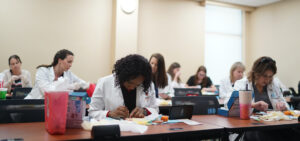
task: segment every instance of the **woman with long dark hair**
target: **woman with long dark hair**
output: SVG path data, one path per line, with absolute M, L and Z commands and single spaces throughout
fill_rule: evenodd
M 81 88 L 85 89 L 89 87 L 89 84 L 79 78 L 69 70 L 71 67 L 74 59 L 74 55 L 71 51 L 64 49 L 62 49 L 55 54 L 53 61 L 50 65 L 39 65 L 37 68 L 35 84 L 34 88 L 32 90 L 25 99 L 43 99 L 44 97 L 44 93 L 45 89 L 49 88 L 53 82 L 57 81 L 59 77 L 60 78 L 68 79 L 68 89 L 72 90 L 76 90 L 80 88 Z
M 149 62 L 151 66 L 152 70 L 152 80 L 154 84 L 155 88 L 156 97 L 158 98 L 159 96 L 164 99 L 169 99 L 174 95 L 174 91 L 171 85 L 171 78 L 167 76 L 165 65 L 164 57 L 159 53 L 156 53 L 150 56 Z

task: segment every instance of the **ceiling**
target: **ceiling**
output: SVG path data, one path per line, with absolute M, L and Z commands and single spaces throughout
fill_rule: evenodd
M 240 5 L 254 7 L 258 7 L 266 5 L 277 2 L 281 1 L 283 0 L 214 0 L 214 1 L 227 3 Z

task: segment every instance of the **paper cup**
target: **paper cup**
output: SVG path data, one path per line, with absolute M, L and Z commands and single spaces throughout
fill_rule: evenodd
M 251 104 L 252 102 L 252 91 L 239 91 L 239 97 L 240 113 L 240 119 L 250 119 Z
M 8 88 L 0 88 L 0 99 L 6 99 L 7 89 Z

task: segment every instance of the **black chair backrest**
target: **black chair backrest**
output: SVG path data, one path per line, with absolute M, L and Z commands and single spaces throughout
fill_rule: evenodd
M 298 87 L 298 94 L 300 94 L 300 82 L 299 80 Z
M 114 141 L 119 139 L 120 137 L 120 129 L 119 125 L 100 125 L 98 126 L 93 126 L 92 128 L 91 135 L 93 140 L 97 141 L 101 140 L 102 141 Z
M 293 96 L 297 96 L 297 94 L 293 87 L 289 87 L 289 89 L 292 93 Z
M 175 93 L 174 94 L 175 97 L 180 96 L 200 96 L 202 95 L 201 90 L 200 88 L 174 88 Z
M 217 114 L 217 109 L 219 108 L 219 104 L 217 98 L 214 96 L 199 96 L 195 97 L 173 97 L 172 100 L 172 105 L 194 105 L 193 111 L 193 115 L 202 115 Z
M 169 115 L 169 119 L 191 119 L 193 114 L 193 109 L 194 105 L 178 105 L 174 106 L 174 105 L 170 108 Z
M 44 99 L 34 99 L 26 100 L 12 99 L 8 99 L 6 100 L 0 100 L 0 120 L 1 118 L 0 123 L 20 122 L 40 122 L 44 121 Z
M 12 99 L 23 99 L 31 92 L 32 88 L 27 87 L 26 89 L 26 87 L 22 88 L 21 87 L 19 88 L 14 88 L 13 92 Z

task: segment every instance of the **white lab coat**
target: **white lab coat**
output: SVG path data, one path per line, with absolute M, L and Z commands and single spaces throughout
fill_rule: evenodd
M 172 82 L 171 77 L 167 72 L 168 85 L 163 88 L 158 88 L 158 94 L 162 93 L 169 94 L 169 96 L 173 97 L 174 95 L 174 90 L 172 86 Z
M 106 117 L 108 111 L 111 111 L 116 109 L 120 106 L 125 106 L 121 88 L 119 86 L 115 86 L 115 77 L 114 75 L 110 75 L 99 79 L 91 100 L 89 112 L 89 116 L 97 120 L 98 120 L 102 119 Z M 156 104 L 155 97 L 155 93 L 154 86 L 152 83 L 148 93 L 149 94 L 145 94 L 145 93 L 142 86 L 138 86 L 136 89 L 137 96 L 136 97 L 136 107 L 147 108 L 148 111 L 152 113 L 158 113 L 158 105 Z
M 21 71 L 21 75 L 22 75 L 24 79 L 21 79 L 22 87 L 32 87 L 31 76 L 29 71 L 25 70 L 22 69 Z M 11 80 L 12 74 L 9 69 L 5 70 L 3 72 L 4 75 L 3 78 L 4 83 L 4 87 L 8 88 L 8 91 L 12 90 L 11 89 L 11 85 L 9 85 L 9 81 Z
M 272 82 L 267 87 L 267 92 L 271 103 L 274 110 L 280 110 L 276 108 L 276 103 L 280 101 L 285 103 L 285 104 L 288 110 L 289 108 L 289 107 L 283 96 L 282 91 L 282 87 L 281 89 L 282 84 L 278 78 L 274 78 Z M 253 86 L 251 82 L 249 82 L 247 78 L 244 78 L 235 82 L 234 90 L 238 90 L 236 91 L 242 90 L 246 90 L 246 83 L 248 86 L 248 90 L 254 91 L 253 90 Z M 227 102 L 226 100 L 224 104 L 227 104 L 228 100 Z
M 232 83 L 231 82 L 230 77 L 227 77 L 223 79 L 220 81 L 220 86 L 219 97 L 221 98 L 225 98 L 223 99 L 228 98 L 231 96 L 231 95 L 233 91 Z
M 169 78 L 170 76 L 171 82 L 171 87 L 174 88 L 185 88 L 185 84 L 184 83 L 180 83 L 174 80 L 173 82 L 172 78 L 170 74 L 166 74 L 168 75 Z
M 55 77 L 54 71 L 53 67 L 47 67 L 49 68 L 44 67 L 40 67 L 37 71 L 36 73 L 35 84 L 32 90 L 25 98 L 26 99 L 44 99 L 44 91 L 49 88 L 54 81 Z M 87 83 L 83 80 L 82 80 L 75 75 L 70 71 L 68 70 L 69 71 L 65 71 L 63 77 L 68 79 L 69 80 L 69 84 L 78 83 L 82 84 Z

